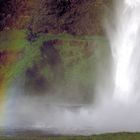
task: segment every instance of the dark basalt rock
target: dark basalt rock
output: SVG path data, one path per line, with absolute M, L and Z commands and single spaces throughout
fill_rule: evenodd
M 110 0 L 106 0 L 106 2 L 103 1 L 105 0 L 46 0 L 38 0 L 38 3 L 35 9 L 34 15 L 32 19 L 32 26 L 33 32 L 55 33 L 63 33 L 65 32 L 70 34 L 79 35 L 90 35 L 97 34 L 99 35 L 104 33 L 104 31 L 102 25 L 102 17 L 108 4 Z
M 35 65 L 32 67 L 27 69 L 26 72 L 26 79 L 25 84 L 26 90 L 30 93 L 35 93 L 40 94 L 38 93 L 43 93 L 48 90 L 49 84 L 49 83 L 46 77 L 43 76 L 40 72 L 39 67 L 38 69 L 37 65 Z
M 7 58 L 7 52 L 5 51 L 0 51 L 0 65 L 5 65 Z
M 63 79 L 63 72 L 64 74 L 63 66 L 59 52 L 57 49 L 57 45 L 59 45 L 56 43 L 59 43 L 59 40 L 51 40 L 43 42 L 43 44 L 40 50 L 41 52 L 42 62 L 40 63 L 44 62 L 45 65 L 45 61 L 47 66 L 48 64 L 48 68 L 49 66 L 53 74 L 53 77 L 54 81 L 52 82 L 56 82 L 58 80 Z
M 12 28 L 17 29 L 24 29 L 26 28 L 30 21 L 30 17 L 32 16 L 32 10 L 34 6 L 33 7 L 34 3 L 34 0 L 29 0 L 31 1 L 27 0 L 0 0 L 0 31 L 14 29 Z
M 6 25 L 8 23 L 6 23 L 8 19 L 9 18 L 13 15 L 14 11 L 13 7 L 12 9 L 12 5 L 10 1 L 11 0 L 0 0 L 0 31 L 2 31 Z
M 59 51 L 55 48 L 59 42 L 59 40 L 51 40 L 43 42 L 41 49 L 40 47 L 40 51 L 41 55 L 40 58 L 37 63 L 34 63 L 32 67 L 28 68 L 25 73 L 26 77 L 25 84 L 25 86 L 27 90 L 27 92 L 32 93 L 38 93 L 42 94 L 43 93 L 47 93 L 47 90 L 48 92 L 51 87 L 52 89 L 53 84 L 59 80 L 63 79 L 63 74 L 64 72 L 63 67 L 59 53 Z M 45 68 L 48 68 L 50 70 L 53 77 L 52 80 L 48 80 L 48 78 L 47 76 L 42 74 L 42 70 Z
M 19 29 L 26 29 L 30 24 L 33 32 L 34 33 L 32 34 L 41 32 L 46 33 L 63 33 L 65 32 L 70 34 L 83 35 L 103 34 L 104 32 L 102 25 L 102 17 L 107 6 L 111 6 L 112 0 L 29 0 L 0 0 L 0 31 L 4 29 L 10 29 L 14 28 Z
M 51 67 L 52 65 L 52 67 L 57 65 L 61 63 L 61 62 L 58 50 L 56 49 L 54 45 L 55 45 L 57 41 L 55 40 L 49 40 L 51 41 L 46 41 L 44 42 L 42 47 L 41 50 L 42 58 L 45 59 L 46 59 L 46 60 Z

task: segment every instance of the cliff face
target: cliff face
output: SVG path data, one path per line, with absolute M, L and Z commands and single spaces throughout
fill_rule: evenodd
M 104 2 L 103 0 L 50 0 L 48 1 L 44 0 L 40 1 L 42 2 L 38 1 L 36 8 L 36 13 L 35 11 L 34 16 L 32 24 L 32 28 L 34 32 L 59 33 L 65 32 L 67 33 L 79 35 L 83 35 L 87 34 L 88 35 L 97 34 L 101 34 L 103 33 L 102 22 L 102 17 L 104 13 L 106 7 L 108 2 Z
M 30 22 L 30 18 L 32 11 L 33 6 L 34 8 L 33 4 L 34 6 L 33 0 L 27 1 L 29 0 L 0 0 L 0 31 L 5 30 L 14 29 L 12 28 L 17 29 L 21 29 L 26 28 L 28 24 Z
M 26 0 L 1 0 L 0 3 L 1 8 L 0 9 L 0 28 L 1 30 L 5 29 L 18 28 L 18 29 L 30 27 L 34 33 L 42 32 L 45 33 L 63 33 L 63 32 L 76 35 L 82 35 L 103 34 L 102 22 L 103 18 L 102 17 L 106 8 L 111 2 L 110 0 L 33 0 L 35 1 L 31 0 L 30 1 Z

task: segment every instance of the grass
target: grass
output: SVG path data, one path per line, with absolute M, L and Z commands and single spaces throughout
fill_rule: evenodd
M 108 134 L 97 135 L 89 136 L 48 136 L 44 137 L 46 136 L 42 137 L 44 136 L 35 137 L 31 137 L 31 136 L 29 137 L 25 136 L 27 137 L 22 136 L 24 137 L 21 136 L 17 137 L 0 137 L 0 140 L 140 140 L 140 133 L 116 133 L 112 134 L 114 133 L 110 134 L 112 133 Z

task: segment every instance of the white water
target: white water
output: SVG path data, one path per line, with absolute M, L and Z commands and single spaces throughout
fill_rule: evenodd
M 126 0 L 124 1 L 118 2 L 116 13 L 115 22 L 115 29 L 112 33 L 111 31 L 111 36 L 109 36 L 110 40 L 113 57 L 115 62 L 114 69 L 114 83 L 115 81 L 114 98 L 115 98 L 122 101 L 123 102 L 129 102 L 130 99 L 134 97 L 135 82 L 136 82 L 138 74 L 137 71 L 137 67 L 140 59 L 139 55 L 140 54 L 136 52 L 139 51 L 139 47 L 140 25 L 140 0 Z
M 134 132 L 136 131 L 140 131 L 140 113 L 139 88 L 139 80 L 140 74 L 139 70 L 140 66 L 139 62 L 140 58 L 140 40 L 140 34 L 139 30 L 140 26 L 140 0 L 116 0 L 116 8 L 112 17 L 109 21 L 109 25 L 107 31 L 113 58 L 114 62 L 113 67 L 113 82 L 112 86 L 97 85 L 97 92 L 101 97 L 96 106 L 94 104 L 92 105 L 73 108 L 70 103 L 71 108 L 65 105 L 65 103 L 62 107 L 54 104 L 53 103 L 50 105 L 47 104 L 48 97 L 44 96 L 36 97 L 32 97 L 20 95 L 21 90 L 16 87 L 10 90 L 10 94 L 13 94 L 13 100 L 9 102 L 9 108 L 8 106 L 7 117 L 8 115 L 6 126 L 9 128 L 25 128 L 38 129 L 52 133 L 67 134 L 80 134 L 85 135 L 98 133 L 128 131 Z M 111 92 L 108 97 L 105 93 L 109 92 L 113 88 L 115 89 Z M 101 74 L 99 72 L 99 85 L 103 77 L 100 77 Z M 108 83 L 109 78 L 105 78 L 105 82 Z M 105 96 L 107 98 L 100 99 Z M 106 76 L 109 77 L 110 75 Z M 102 70 L 105 71 L 105 69 Z

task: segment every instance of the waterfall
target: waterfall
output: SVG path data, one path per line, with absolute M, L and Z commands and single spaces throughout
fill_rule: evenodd
M 140 31 L 140 14 L 139 16 L 140 10 L 140 0 L 123 0 L 125 1 L 121 1 L 117 2 L 117 7 L 114 20 L 114 23 L 111 30 L 112 30 L 109 37 L 110 41 L 111 48 L 114 61 L 114 98 L 122 101 L 126 101 L 128 102 L 131 97 L 131 96 L 134 91 L 136 79 L 136 75 L 138 63 L 138 60 L 139 54 L 137 54 L 138 48 L 139 39 Z

